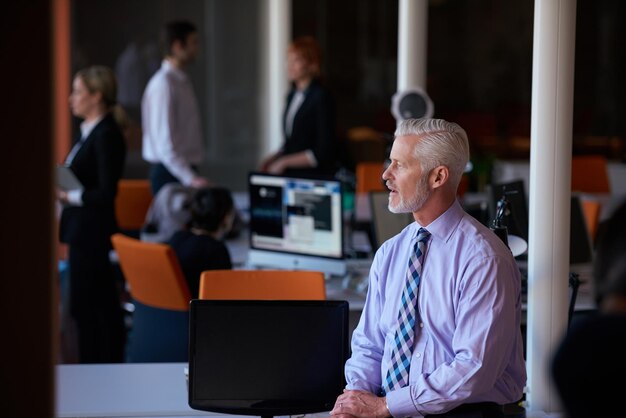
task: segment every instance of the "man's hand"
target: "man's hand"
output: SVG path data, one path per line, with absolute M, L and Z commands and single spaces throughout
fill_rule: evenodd
M 262 160 L 260 164 L 259 165 L 258 170 L 262 172 L 268 172 L 270 166 L 276 159 L 280 157 L 280 153 L 276 153 Z
M 267 172 L 271 174 L 275 174 L 279 175 L 282 174 L 287 167 L 285 163 L 285 159 L 284 157 L 280 157 L 275 160 L 270 164 L 269 165 L 267 169 Z
M 208 187 L 212 186 L 212 183 L 207 179 L 203 177 L 194 177 L 191 181 L 190 186 L 196 188 L 201 188 Z
M 390 416 L 389 412 L 386 405 L 386 399 L 383 397 L 379 397 L 369 392 L 358 390 L 346 390 L 338 397 L 334 407 L 330 414 L 339 418 L 346 417 L 371 418 L 386 418 Z

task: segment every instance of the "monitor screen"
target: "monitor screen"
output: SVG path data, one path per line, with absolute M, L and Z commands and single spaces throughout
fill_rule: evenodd
M 345 263 L 343 259 L 343 229 L 342 194 L 341 181 L 332 179 L 297 178 L 250 172 L 248 182 L 250 209 L 250 243 L 249 264 L 253 266 L 298 269 L 311 269 L 340 274 L 345 270 Z
M 345 387 L 344 365 L 349 353 L 348 330 L 348 303 L 344 301 L 258 301 L 192 300 L 190 307 L 189 406 L 195 409 L 234 414 L 268 416 L 303 414 L 331 410 L 337 397 Z

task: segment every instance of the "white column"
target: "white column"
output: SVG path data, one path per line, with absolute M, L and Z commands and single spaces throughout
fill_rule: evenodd
M 261 88 L 262 95 L 261 112 L 261 122 L 262 134 L 260 140 L 259 152 L 261 158 L 278 149 L 282 144 L 283 139 L 282 128 L 282 114 L 288 87 L 286 67 L 286 51 L 291 38 L 291 0 L 265 0 L 266 7 L 265 22 L 261 26 L 262 33 L 266 35 L 262 39 L 261 57 L 263 66 Z
M 428 0 L 399 0 L 398 23 L 398 65 L 397 90 L 400 91 L 416 87 L 426 90 L 427 58 L 428 12 Z
M 553 353 L 564 334 L 567 325 L 569 256 L 570 218 L 570 186 L 571 168 L 576 0 L 536 0 L 534 21 L 530 180 L 529 193 L 528 307 L 527 325 L 527 364 L 528 376 L 527 409 L 531 411 L 555 412 L 561 409 L 559 400 L 551 381 L 550 364 Z

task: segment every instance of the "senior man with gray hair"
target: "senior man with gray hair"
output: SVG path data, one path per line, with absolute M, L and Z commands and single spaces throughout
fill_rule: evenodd
M 330 413 L 334 416 L 371 417 L 439 416 L 444 417 L 504 417 L 503 406 L 521 400 L 526 379 L 521 330 L 521 275 L 510 249 L 490 230 L 464 211 L 456 198 L 456 191 L 469 157 L 468 139 L 464 130 L 457 124 L 438 119 L 408 119 L 398 125 L 390 155 L 391 163 L 382 175 L 389 191 L 389 210 L 396 213 L 412 212 L 415 221 L 381 246 L 375 255 L 370 272 L 368 293 L 362 316 L 352 338 L 352 354 L 345 367 L 347 386 Z

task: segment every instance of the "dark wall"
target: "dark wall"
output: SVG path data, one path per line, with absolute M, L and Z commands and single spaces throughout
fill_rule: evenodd
M 198 27 L 200 42 L 200 53 L 195 62 L 186 69 L 192 82 L 200 110 L 202 127 L 207 151 L 205 161 L 199 168 L 200 173 L 219 183 L 232 188 L 236 183 L 245 185 L 247 170 L 257 163 L 259 129 L 259 109 L 262 104 L 259 97 L 260 70 L 258 64 L 259 44 L 262 37 L 259 33 L 261 2 L 245 0 L 207 0 L 203 1 L 183 0 L 95 0 L 89 1 L 72 1 L 72 34 L 73 70 L 94 64 L 106 65 L 116 69 L 121 90 L 132 90 L 132 85 L 124 83 L 116 67 L 129 48 L 135 46 L 139 53 L 135 60 L 137 71 L 142 71 L 141 82 L 136 84 L 139 99 L 132 103 L 121 103 L 131 117 L 133 123 L 128 135 L 129 150 L 124 177 L 147 177 L 148 166 L 141 158 L 140 96 L 147 81 L 160 65 L 163 55 L 159 43 L 159 34 L 164 23 L 176 19 L 190 20 Z
M 259 42 L 261 2 L 241 0 L 227 2 L 219 0 L 167 0 L 149 1 L 102 0 L 98 1 L 73 1 L 74 69 L 92 63 L 112 65 L 134 35 L 155 40 L 161 23 L 172 18 L 191 17 L 204 32 L 205 54 L 189 69 L 201 106 L 209 159 L 202 169 L 219 182 L 225 179 L 244 179 L 246 170 L 254 166 L 258 151 L 260 95 Z M 532 57 L 534 1 L 464 0 L 429 0 L 427 90 L 435 105 L 435 116 L 459 122 L 469 133 L 473 155 L 490 161 L 494 158 L 528 158 L 529 151 L 532 81 Z M 341 137 L 352 127 L 369 126 L 386 133 L 394 132 L 395 123 L 390 111 L 391 99 L 397 85 L 397 40 L 398 2 L 394 0 L 292 0 L 292 36 L 311 35 L 319 39 L 324 55 L 323 76 L 337 103 L 338 133 Z M 574 120 L 574 149 L 583 153 L 593 148 L 595 139 L 590 136 L 621 137 L 620 141 L 602 141 L 592 152 L 606 152 L 610 158 L 623 158 L 626 151 L 626 81 L 621 75 L 626 71 L 626 49 L 619 46 L 625 34 L 626 3 L 618 0 L 578 0 L 577 15 Z M 141 140 L 137 137 L 128 160 L 142 163 L 139 153 Z
M 0 52 L 5 59 L 0 74 L 3 84 L 3 156 L 0 171 L 3 180 L 1 219 L 0 277 L 2 300 L 0 304 L 0 321 L 2 332 L 2 369 L 0 383 L 2 389 L 0 415 L 9 417 L 54 417 L 53 359 L 56 352 L 53 336 L 57 336 L 56 311 L 53 307 L 57 283 L 52 274 L 53 235 L 52 166 L 52 123 L 51 4 L 50 0 L 27 0 L 29 1 L 3 3 L 0 24 L 3 31 Z
M 429 6 L 427 91 L 435 103 L 435 116 L 460 121 L 469 127 L 470 135 L 491 135 L 501 138 L 529 135 L 532 82 L 532 56 L 534 0 L 507 2 L 492 0 L 430 0 Z M 366 124 L 383 129 L 388 129 L 390 99 L 396 88 L 397 42 L 397 2 L 374 0 L 345 0 L 340 2 L 329 0 L 293 0 L 293 35 L 311 34 L 319 38 L 326 53 L 325 68 L 328 82 L 337 96 L 341 126 L 347 127 Z M 577 7 L 574 135 L 626 135 L 626 102 L 626 80 L 621 76 L 626 68 L 626 49 L 619 46 L 626 34 L 626 3 L 618 0 L 578 0 Z
M 626 77 L 626 50 L 623 46 L 623 42 L 626 37 L 626 2 L 618 0 L 578 0 L 575 89 L 575 132 L 604 136 L 626 136 Z
M 436 116 L 454 119 L 475 116 L 484 130 L 501 137 L 529 134 L 532 79 L 532 51 L 534 0 L 507 2 L 488 0 L 430 0 L 429 6 L 428 76 L 427 89 L 435 104 Z M 385 0 L 293 0 L 293 36 L 312 35 L 319 39 L 324 52 L 324 74 L 337 99 L 340 129 L 367 124 L 383 130 L 393 129 L 394 124 L 389 111 L 391 97 L 395 91 L 397 66 L 397 2 Z M 625 109 L 626 83 L 621 76 L 626 68 L 626 49 L 620 47 L 626 28 L 622 23 L 626 17 L 626 3 L 618 0 L 578 0 L 577 5 L 577 31 L 575 85 L 575 135 L 626 135 Z M 191 16 L 202 29 L 206 26 L 206 3 L 165 0 L 149 2 L 108 1 L 74 2 L 74 69 L 96 62 L 114 66 L 116 58 L 133 36 L 155 39 L 161 24 L 168 19 Z M 190 69 L 198 91 L 205 91 L 208 68 L 203 58 Z M 217 23 L 238 26 L 239 34 L 249 32 L 248 12 L 239 23 L 232 15 L 219 17 Z M 199 98 L 205 108 L 208 98 L 201 94 Z M 228 9 L 220 6 L 211 10 L 219 13 Z M 231 53 L 239 52 L 237 48 L 230 48 Z

